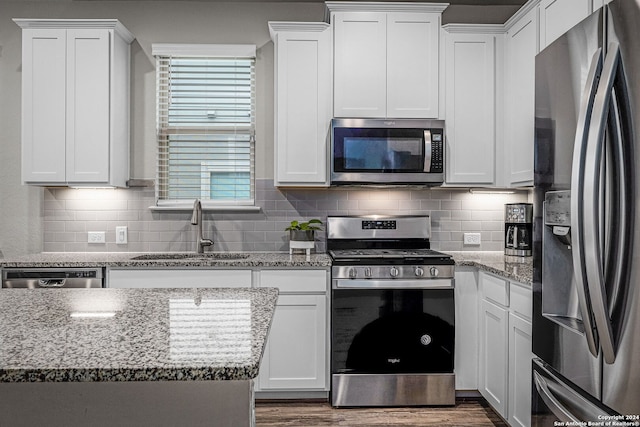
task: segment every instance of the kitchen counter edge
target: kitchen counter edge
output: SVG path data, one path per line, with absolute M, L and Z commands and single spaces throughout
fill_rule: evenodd
M 478 268 L 480 270 L 511 280 L 530 286 L 533 280 L 533 261 L 532 257 L 525 257 L 507 256 L 501 251 L 447 251 L 445 252 L 453 257 L 457 266 L 461 267 L 465 266 Z
M 154 254 L 153 252 L 136 253 L 132 252 L 83 252 L 73 253 L 44 252 L 37 254 L 27 255 L 11 258 L 0 259 L 0 268 L 85 268 L 105 267 L 128 268 L 163 268 L 167 267 L 182 268 L 205 268 L 210 267 L 221 268 L 284 267 L 315 268 L 320 267 L 327 268 L 331 267 L 331 259 L 326 253 L 313 253 L 308 260 L 304 254 L 296 254 L 292 255 L 282 252 L 219 252 L 232 258 L 207 259 L 197 258 L 173 259 L 149 259 L 135 260 L 138 256 Z M 185 252 L 168 252 L 162 254 L 182 254 Z M 240 258 L 233 258 L 233 254 L 239 254 Z

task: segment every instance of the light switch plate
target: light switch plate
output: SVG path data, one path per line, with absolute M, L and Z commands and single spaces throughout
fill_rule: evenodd
M 116 229 L 116 244 L 127 244 L 127 226 L 117 226 Z
M 103 231 L 89 231 L 88 234 L 88 243 L 105 243 L 106 241 L 105 232 Z

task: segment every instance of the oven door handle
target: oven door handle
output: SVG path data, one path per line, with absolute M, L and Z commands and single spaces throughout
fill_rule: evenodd
M 356 279 L 336 280 L 333 281 L 333 289 L 454 289 L 454 279 L 440 279 L 410 280 L 397 280 L 395 279 L 387 280 L 364 279 L 360 280 Z

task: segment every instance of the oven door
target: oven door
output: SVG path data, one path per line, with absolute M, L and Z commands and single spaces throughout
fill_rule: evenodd
M 414 120 L 402 121 L 359 120 L 349 119 L 334 119 L 332 129 L 331 185 L 362 183 L 367 184 L 394 183 L 403 184 L 441 184 L 443 180 L 443 154 L 444 148 L 443 129 L 427 127 L 431 122 Z M 393 123 L 393 126 L 385 126 L 384 123 Z
M 427 289 L 405 288 L 344 288 L 339 285 L 350 280 L 334 280 L 332 288 L 332 405 L 337 406 L 374 406 L 451 405 L 455 403 L 454 356 L 454 292 L 451 279 L 450 285 Z M 392 285 L 395 280 L 387 280 Z

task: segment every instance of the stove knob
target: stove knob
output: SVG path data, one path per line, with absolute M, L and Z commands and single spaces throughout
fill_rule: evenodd
M 391 267 L 390 272 L 391 277 L 398 277 L 399 273 L 399 272 L 398 268 L 394 267 Z
M 364 272 L 365 277 L 369 278 L 372 277 L 372 272 L 371 267 L 365 267 Z
M 435 267 L 431 267 L 430 270 L 430 275 L 433 277 L 437 277 L 439 274 L 439 270 Z
M 424 269 L 420 267 L 415 267 L 414 272 L 416 277 L 422 277 L 424 274 Z
M 348 272 L 349 278 L 354 279 L 357 277 L 357 272 L 356 268 L 350 268 Z

